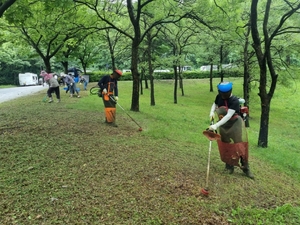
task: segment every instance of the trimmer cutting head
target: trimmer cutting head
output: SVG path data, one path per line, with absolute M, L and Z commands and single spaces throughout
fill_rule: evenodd
M 204 132 L 203 130 L 203 135 L 205 136 L 211 141 L 217 140 L 221 138 L 220 134 L 216 133 L 213 131 L 209 130 L 205 130 Z
M 208 196 L 209 194 L 208 188 L 203 188 L 202 187 L 201 192 L 204 196 Z

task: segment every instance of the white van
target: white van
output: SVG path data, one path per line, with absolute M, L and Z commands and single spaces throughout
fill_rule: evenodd
M 210 71 L 211 67 L 211 65 L 204 65 L 200 67 L 200 71 Z M 218 66 L 217 65 L 213 65 L 213 69 L 211 70 L 216 71 L 218 70 Z
M 19 85 L 23 86 L 34 85 L 38 85 L 39 81 L 38 80 L 38 75 L 33 73 L 27 72 L 25 73 L 20 73 L 19 76 Z

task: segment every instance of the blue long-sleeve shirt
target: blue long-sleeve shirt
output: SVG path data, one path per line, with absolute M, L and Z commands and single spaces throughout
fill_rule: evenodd
M 65 75 L 64 79 L 63 77 L 65 83 L 67 84 L 74 83 L 75 83 L 74 79 L 69 75 Z

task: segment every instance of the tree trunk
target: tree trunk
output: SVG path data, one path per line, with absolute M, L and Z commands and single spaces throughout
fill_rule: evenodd
M 183 80 L 182 75 L 182 74 L 179 74 L 179 82 L 182 96 L 184 96 Z
M 213 63 L 211 63 L 210 66 L 210 92 L 213 92 L 213 82 L 212 84 L 213 76 Z
M 265 98 L 261 98 L 261 102 L 263 102 L 263 104 L 261 106 L 261 112 L 260 129 L 259 133 L 258 146 L 261 147 L 267 147 L 268 145 L 268 133 L 269 121 L 270 105 L 270 101 L 266 96 Z
M 82 58 L 79 58 L 83 71 L 84 75 L 85 73 L 86 75 L 87 65 L 89 63 L 85 62 L 84 57 L 80 57 Z
M 144 73 L 144 79 L 145 85 L 145 89 L 149 89 L 148 79 L 148 75 L 147 77 L 146 73 Z M 152 76 L 154 79 L 153 75 Z
M 48 57 L 44 57 L 43 60 L 45 65 L 45 69 L 47 73 L 51 73 L 51 67 L 50 58 Z
M 223 82 L 224 76 L 224 71 L 222 66 L 223 62 L 223 45 L 221 45 L 220 48 L 220 64 L 218 66 L 218 72 L 220 72 L 221 82 Z
M 211 70 L 210 72 L 210 79 L 209 77 L 210 85 L 210 92 L 213 92 L 213 78 Z
M 272 0 L 268 0 L 266 4 L 266 9 L 264 13 L 263 26 L 263 38 L 262 38 L 260 37 L 257 24 L 258 18 L 257 10 L 258 0 L 252 0 L 251 9 L 251 31 L 253 42 L 253 47 L 255 51 L 259 66 L 260 72 L 260 80 L 259 93 L 261 104 L 261 116 L 260 129 L 258 141 L 258 146 L 264 148 L 268 147 L 268 139 L 269 117 L 271 100 L 275 91 L 278 76 L 275 72 L 274 67 L 272 62 L 271 49 L 271 43 L 272 39 L 268 36 L 269 32 L 268 23 L 271 1 Z M 271 78 L 269 82 L 270 86 L 268 93 L 267 91 L 267 68 Z M 263 39 L 265 43 L 260 42 Z M 263 50 L 263 46 L 264 48 L 264 53 Z
M 141 70 L 140 79 L 140 95 L 143 95 L 143 83 L 144 73 L 144 69 Z
M 174 104 L 177 104 L 177 94 L 178 80 L 178 75 L 177 66 L 175 65 L 173 65 L 174 73 L 175 77 L 174 88 Z
M 155 102 L 154 89 L 154 82 L 153 71 L 152 74 L 150 76 L 150 104 L 151 106 L 155 106 Z
M 132 43 L 132 52 L 131 69 L 133 82 L 132 91 L 132 98 L 131 107 L 131 111 L 134 111 L 139 112 L 139 90 L 140 80 L 140 76 L 138 72 L 138 52 L 139 44 L 138 39 L 134 39 Z
M 64 73 L 67 74 L 68 74 L 68 61 L 63 61 L 61 62 L 64 69 Z
M 150 79 L 150 104 L 151 106 L 155 106 L 155 102 L 154 87 L 154 79 L 153 72 L 154 72 L 152 60 L 152 40 L 150 32 L 149 32 L 146 37 L 147 37 L 147 45 L 146 56 L 148 64 L 148 68 Z M 148 87 L 147 81 L 145 78 L 145 83 L 147 86 Z
M 248 50 L 249 44 L 250 26 L 247 26 L 247 30 L 245 34 L 245 42 L 243 52 L 244 59 L 243 60 L 244 66 L 244 70 L 243 89 L 243 97 L 245 100 L 244 106 L 248 107 L 249 110 L 249 98 L 250 86 L 249 88 L 250 83 L 250 79 L 249 62 L 249 57 Z M 249 124 L 249 116 L 251 115 L 247 115 L 245 122 L 245 126 L 247 127 L 251 126 Z
M 1 1 L 0 6 L 0 17 L 2 17 L 5 11 L 10 7 L 17 1 L 15 0 L 7 0 L 5 1 Z
M 115 63 L 115 58 L 113 45 L 111 39 L 110 40 L 109 30 L 106 30 L 106 37 L 109 49 L 111 61 L 112 63 L 112 68 L 113 70 L 117 69 Z

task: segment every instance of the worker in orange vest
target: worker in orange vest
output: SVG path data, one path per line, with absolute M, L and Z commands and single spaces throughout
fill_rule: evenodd
M 99 80 L 98 85 L 102 91 L 102 97 L 105 109 L 105 123 L 114 127 L 118 127 L 115 121 L 116 119 L 116 101 L 118 101 L 118 79 L 122 76 L 122 72 L 119 70 L 114 70 L 112 74 L 104 76 Z

